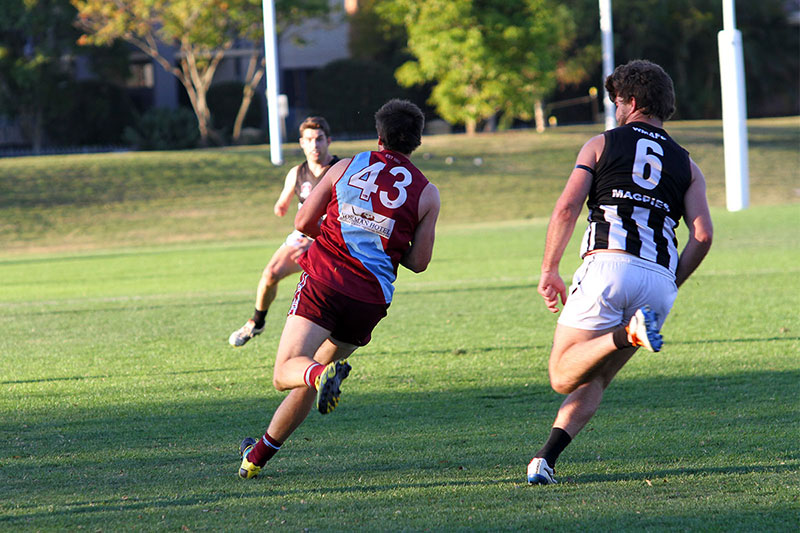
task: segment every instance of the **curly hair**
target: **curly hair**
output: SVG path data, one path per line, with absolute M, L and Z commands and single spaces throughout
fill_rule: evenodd
M 393 99 L 382 106 L 375 114 L 375 120 L 378 136 L 382 139 L 384 148 L 406 154 L 411 154 L 421 143 L 421 138 L 425 123 L 424 115 L 417 105 L 407 100 Z
M 671 117 L 675 110 L 675 98 L 673 81 L 661 66 L 646 60 L 632 60 L 626 64 L 618 66 L 611 75 L 606 78 L 605 87 L 613 103 L 618 96 L 627 101 L 632 97 L 636 99 L 636 106 L 646 115 L 665 121 Z

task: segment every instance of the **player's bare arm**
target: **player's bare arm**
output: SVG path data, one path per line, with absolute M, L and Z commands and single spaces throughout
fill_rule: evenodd
M 310 237 L 315 238 L 320 235 L 320 220 L 325 213 L 328 205 L 332 197 L 332 188 L 334 185 L 343 174 L 350 162 L 352 158 L 347 158 L 339 161 L 328 170 L 318 184 L 311 192 L 308 198 L 304 201 L 295 218 L 295 229 Z
M 685 212 L 684 219 L 689 232 L 687 243 L 681 253 L 676 271 L 676 284 L 679 288 L 699 265 L 707 254 L 711 246 L 713 235 L 713 227 L 706 196 L 706 185 L 704 175 L 694 161 L 691 161 L 692 181 L 684 196 Z
M 299 165 L 291 168 L 285 179 L 283 190 L 281 192 L 279 197 L 274 206 L 274 214 L 280 217 L 285 216 L 291 203 L 294 193 Z
M 438 189 L 433 183 L 428 183 L 420 196 L 419 205 L 419 224 L 416 229 L 411 247 L 407 250 L 400 262 L 403 266 L 416 273 L 424 271 L 427 267 L 432 257 L 435 235 L 435 226 L 440 210 L 440 197 Z
M 548 227 L 538 291 L 543 298 L 547 307 L 553 312 L 558 312 L 558 302 L 559 296 L 562 304 L 566 302 L 567 296 L 566 286 L 559 273 L 560 261 L 574 230 L 575 225 L 590 190 L 594 168 L 604 147 L 604 135 L 598 135 L 589 140 L 582 148 L 577 157 L 576 164 L 571 173 L 566 185 L 553 210 Z

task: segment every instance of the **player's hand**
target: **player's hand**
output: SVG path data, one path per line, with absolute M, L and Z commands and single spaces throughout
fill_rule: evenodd
M 539 294 L 543 297 L 546 306 L 551 312 L 556 313 L 559 311 L 558 304 L 558 300 L 560 296 L 562 305 L 566 303 L 567 297 L 567 292 L 565 284 L 557 272 L 543 272 L 540 278 L 538 289 Z
M 274 207 L 274 213 L 276 216 L 281 217 L 285 216 L 288 211 L 288 206 L 277 203 L 276 203 Z

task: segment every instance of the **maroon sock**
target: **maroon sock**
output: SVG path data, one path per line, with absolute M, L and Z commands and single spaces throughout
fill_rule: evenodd
M 258 466 L 262 466 L 278 452 L 283 443 L 277 441 L 265 433 L 263 437 L 256 443 L 252 450 L 248 453 L 247 457 L 248 461 Z
M 316 390 L 316 379 L 323 373 L 327 366 L 314 362 L 307 368 L 304 374 L 304 380 L 307 386 Z

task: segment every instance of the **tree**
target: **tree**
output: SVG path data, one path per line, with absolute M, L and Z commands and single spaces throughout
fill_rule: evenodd
M 359 0 L 357 11 L 348 17 L 349 27 L 348 45 L 351 58 L 355 60 L 366 61 L 375 61 L 391 67 L 395 68 L 412 58 L 406 49 L 407 37 L 405 26 L 399 21 L 390 21 L 378 13 L 378 6 L 383 0 Z
M 65 103 L 62 94 L 71 79 L 66 53 L 73 48 L 77 33 L 70 24 L 76 13 L 67 0 L 11 0 L 5 1 L 0 12 L 0 112 L 12 118 L 18 119 L 24 136 L 31 142 L 34 152 L 40 152 L 45 136 L 45 128 L 48 117 L 56 114 Z
M 388 20 L 377 11 L 377 5 L 386 0 L 358 0 L 358 10 L 348 16 L 349 29 L 348 42 L 351 64 L 362 64 L 383 76 L 385 70 L 389 69 L 392 84 L 391 91 L 394 96 L 409 100 L 418 105 L 426 116 L 435 116 L 435 111 L 429 103 L 433 83 L 405 87 L 398 92 L 399 85 L 394 73 L 401 65 L 414 58 L 407 49 L 408 38 L 405 26 L 400 22 Z M 342 93 L 332 100 L 325 102 L 316 93 L 321 89 L 311 88 L 309 98 L 325 104 L 326 108 L 336 107 L 333 101 L 337 100 L 343 103 L 333 114 L 342 114 L 343 108 L 352 108 L 352 101 L 341 97 Z M 322 83 L 322 70 L 330 70 L 327 66 L 313 75 L 325 86 L 321 91 L 332 92 L 334 86 L 340 87 L 354 82 L 352 80 L 344 80 L 337 76 L 331 83 Z M 358 90 L 371 90 L 370 86 L 375 85 L 372 80 Z M 375 96 L 384 99 L 386 94 Z M 382 79 L 376 85 L 382 85 Z
M 613 17 L 616 64 L 622 64 L 632 59 L 645 58 L 660 64 L 673 77 L 677 99 L 675 119 L 719 118 L 721 114 L 720 79 L 717 34 L 723 27 L 721 2 L 717 0 L 613 0 Z M 800 26 L 790 23 L 789 6 L 784 0 L 760 0 L 756 2 L 736 2 L 736 23 L 743 36 L 748 114 L 752 116 L 766 116 L 778 114 L 795 114 L 799 111 L 800 73 Z M 566 0 L 576 17 L 576 43 L 600 43 L 597 0 Z M 602 84 L 601 64 L 588 65 L 594 85 Z
M 108 44 L 120 38 L 134 45 L 156 61 L 168 72 L 176 76 L 185 89 L 197 118 L 202 143 L 207 145 L 210 139 L 218 143 L 221 139 L 212 129 L 206 96 L 217 68 L 228 50 L 232 48 L 238 39 L 250 39 L 256 43 L 245 83 L 243 99 L 244 112 L 240 110 L 243 119 L 254 88 L 263 76 L 255 66 L 259 54 L 257 44 L 263 33 L 261 0 L 70 0 L 78 10 L 77 25 L 85 32 L 79 42 L 83 44 Z M 295 21 L 304 16 L 317 13 L 323 5 L 327 9 L 327 0 L 277 0 L 276 12 L 282 21 Z M 177 66 L 167 55 L 161 43 L 175 46 L 179 50 Z
M 243 88 L 243 97 L 234 122 L 232 134 L 233 141 L 237 142 L 240 138 L 242 128 L 257 87 L 265 72 L 264 47 L 257 43 L 263 43 L 263 22 L 261 16 L 254 19 L 244 12 L 239 12 L 239 16 L 246 15 L 238 20 L 241 37 L 255 43 L 250 55 Z M 291 27 L 308 18 L 323 17 L 329 14 L 330 6 L 328 0 L 276 0 L 276 32 L 280 37 Z M 300 35 L 294 37 L 295 42 L 304 42 Z M 261 0 L 250 0 L 261 6 Z
M 516 118 L 528 120 L 534 117 L 534 108 L 541 108 L 541 100 L 556 86 L 558 65 L 563 62 L 563 52 L 569 45 L 573 24 L 570 12 L 554 0 L 428 0 L 424 3 L 413 0 L 388 0 L 378 6 L 378 11 L 389 20 L 404 24 L 408 33 L 408 48 L 417 59 L 405 63 L 396 72 L 397 79 L 406 86 L 432 81 L 436 83 L 430 98 L 440 115 L 449 122 L 465 124 L 468 133 L 474 133 L 479 121 L 500 115 L 505 124 Z
M 352 59 L 341 59 L 332 62 L 317 70 L 309 78 L 307 84 L 311 113 L 324 115 L 331 125 L 335 125 L 336 131 L 354 134 L 373 132 L 375 127 L 374 112 L 391 98 L 410 98 L 406 90 L 399 87 L 394 77 L 392 68 L 376 61 Z

